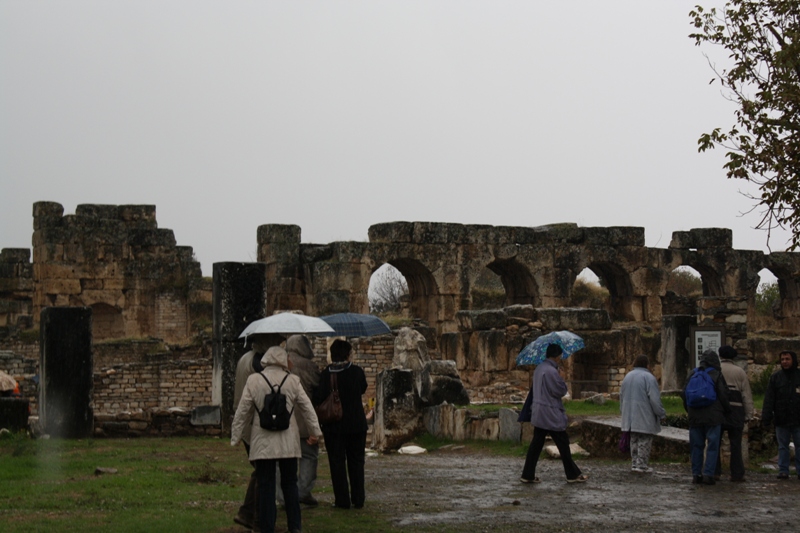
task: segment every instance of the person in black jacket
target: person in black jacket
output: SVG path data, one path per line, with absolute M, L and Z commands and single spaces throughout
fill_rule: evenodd
M 796 451 L 795 456 L 796 471 L 800 479 L 800 454 L 797 449 L 800 445 L 800 372 L 796 353 L 791 351 L 784 351 L 780 353 L 781 369 L 775 372 L 770 378 L 764 398 L 762 412 L 762 425 L 767 427 L 774 422 L 776 435 L 779 447 L 778 461 L 779 471 L 778 478 L 784 480 L 789 478 L 790 451 L 789 446 L 790 440 L 794 442 Z
M 728 398 L 728 386 L 721 372 L 720 360 L 716 352 L 707 349 L 700 357 L 700 366 L 690 373 L 689 378 L 696 372 L 712 368 L 708 373 L 714 382 L 717 397 L 713 404 L 704 407 L 696 408 L 688 407 L 684 388 L 683 400 L 684 406 L 688 413 L 689 425 L 693 483 L 712 485 L 716 483 L 714 477 L 718 456 L 721 437 L 721 427 L 730 409 Z
M 342 406 L 342 419 L 338 422 L 321 425 L 327 451 L 335 500 L 334 507 L 348 509 L 352 506 L 358 509 L 363 507 L 365 500 L 365 489 L 364 474 L 367 422 L 361 399 L 367 388 L 367 382 L 363 369 L 349 361 L 352 347 L 347 341 L 337 340 L 331 344 L 330 350 L 332 363 L 321 373 L 319 385 L 314 396 L 314 404 L 319 405 L 326 399 L 331 390 L 331 377 L 335 376 Z

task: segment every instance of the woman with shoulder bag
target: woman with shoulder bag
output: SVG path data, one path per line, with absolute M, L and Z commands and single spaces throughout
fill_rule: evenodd
M 315 406 L 321 405 L 331 393 L 333 380 L 338 391 L 342 409 L 341 421 L 322 423 L 322 430 L 328 455 L 331 477 L 335 500 L 334 507 L 348 509 L 352 506 L 358 509 L 363 507 L 365 500 L 364 472 L 367 423 L 361 399 L 367 388 L 367 382 L 363 369 L 350 361 L 352 346 L 347 341 L 337 340 L 332 343 L 330 350 L 332 363 L 322 372 L 313 402 Z

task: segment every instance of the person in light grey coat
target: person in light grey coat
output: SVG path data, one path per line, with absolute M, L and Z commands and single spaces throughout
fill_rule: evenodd
M 651 450 L 653 436 L 661 431 L 660 420 L 666 417 L 666 413 L 661 401 L 660 390 L 656 379 L 648 369 L 649 361 L 646 355 L 638 355 L 635 361 L 634 368 L 624 377 L 620 390 L 620 408 L 622 415 L 622 424 L 621 428 L 623 432 L 630 432 L 630 450 L 632 461 L 631 471 L 640 473 L 653 472 L 648 465 Z

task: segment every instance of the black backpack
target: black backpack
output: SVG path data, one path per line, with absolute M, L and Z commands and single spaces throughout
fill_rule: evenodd
M 282 386 L 290 374 L 287 372 L 277 389 L 277 390 L 263 373 L 259 373 L 264 379 L 270 388 L 270 392 L 265 395 L 264 400 L 263 409 L 259 411 L 256 405 L 256 410 L 259 415 L 260 424 L 261 428 L 271 431 L 279 431 L 286 430 L 290 425 L 292 411 L 287 410 L 287 403 L 286 396 L 281 391 Z

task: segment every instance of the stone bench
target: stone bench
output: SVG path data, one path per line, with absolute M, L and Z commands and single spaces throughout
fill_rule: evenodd
M 619 452 L 618 445 L 621 434 L 621 417 L 589 417 L 581 421 L 579 429 L 580 439 L 580 445 L 594 457 L 601 457 L 618 458 L 628 456 Z M 689 430 L 666 426 L 662 426 L 661 432 L 654 436 L 651 459 L 670 458 L 688 459 L 690 453 L 689 442 Z

